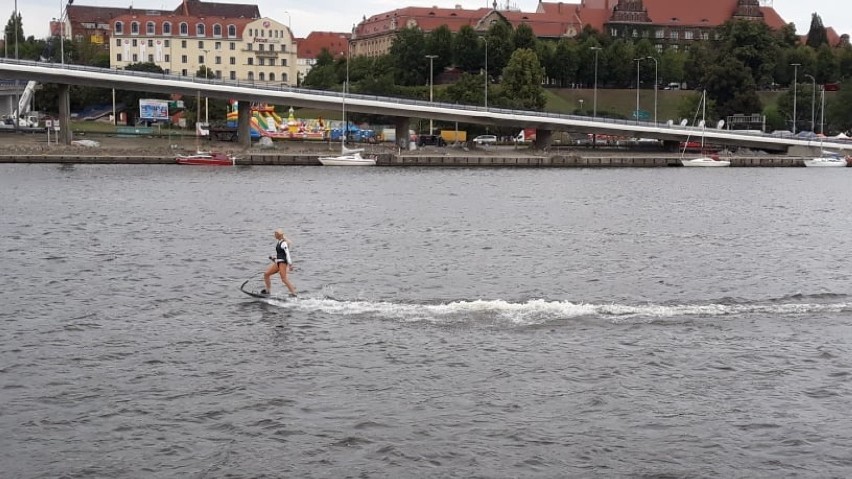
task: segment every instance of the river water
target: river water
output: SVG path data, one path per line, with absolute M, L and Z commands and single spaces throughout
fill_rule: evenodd
M 88 477 L 496 478 L 619 477 L 849 477 L 852 473 L 852 420 L 849 415 L 852 372 L 852 259 L 852 171 L 828 169 L 491 169 L 0 165 L 0 301 L 0 469 L 4 478 Z M 256 287 L 274 245 L 273 228 L 283 227 L 291 240 L 299 299 L 259 302 L 238 292 L 245 278 Z

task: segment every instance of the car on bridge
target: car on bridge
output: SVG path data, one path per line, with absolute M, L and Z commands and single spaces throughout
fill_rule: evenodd
M 479 146 L 490 144 L 495 146 L 497 142 L 497 137 L 494 135 L 480 135 L 473 139 L 474 143 Z

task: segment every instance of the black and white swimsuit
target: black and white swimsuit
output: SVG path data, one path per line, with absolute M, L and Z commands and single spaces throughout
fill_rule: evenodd
M 286 241 L 282 239 L 276 245 L 276 264 L 281 263 L 288 264 L 288 265 L 292 263 L 289 250 L 289 247 Z

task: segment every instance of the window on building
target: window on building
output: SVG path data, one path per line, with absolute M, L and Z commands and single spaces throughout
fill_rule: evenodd
M 236 37 L 236 26 L 234 25 L 229 25 L 227 26 L 228 36 L 229 38 L 233 38 Z
M 116 61 L 118 62 L 122 62 L 122 53 L 121 55 L 120 53 L 116 55 Z
M 153 63 L 154 61 L 154 56 L 153 54 L 149 54 L 148 56 L 148 60 L 146 60 L 150 63 Z
M 189 35 L 188 34 L 188 24 L 182 21 L 179 25 L 179 34 L 183 36 Z
M 222 35 L 222 28 L 221 24 L 215 24 L 213 27 L 213 36 L 216 37 L 221 37 Z
M 282 82 L 286 84 L 287 82 L 288 84 L 288 74 L 286 73 L 282 73 Z
M 271 72 L 269 74 L 269 80 L 270 82 L 274 82 L 275 80 L 275 74 Z
M 282 58 L 282 66 L 286 67 L 287 65 L 287 60 L 286 58 Z
M 185 49 L 186 47 L 187 49 L 187 42 L 186 40 L 182 40 L 181 43 L 181 48 Z
M 236 58 L 234 57 L 230 57 L 229 60 L 229 64 L 232 65 L 236 65 Z
M 229 74 L 229 79 L 232 80 L 236 80 L 236 72 L 234 71 L 230 71 Z
M 222 58 L 220 56 L 216 56 L 215 59 L 215 64 L 217 64 L 217 65 L 222 63 Z
M 138 43 L 136 39 L 133 39 L 132 41 L 132 45 L 133 47 L 137 47 L 138 45 Z
M 665 35 L 665 31 L 663 29 L 659 29 L 655 31 L 655 38 L 659 39 L 663 39 Z
M 131 34 L 135 35 L 139 34 L 139 23 L 137 22 L 131 22 Z
M 164 45 L 166 48 L 170 48 L 170 41 L 171 40 L 167 39 L 165 40 L 164 41 Z
M 204 41 L 198 41 L 198 48 L 200 49 L 204 49 Z
M 656 44 L 655 46 L 656 50 L 658 53 L 662 53 L 663 51 L 663 45 L 659 44 Z
M 167 75 L 170 75 L 171 74 L 170 69 L 164 69 L 164 73 Z
M 132 58 L 133 63 L 138 63 L 138 55 L 133 53 Z
M 251 65 L 255 64 L 253 62 L 253 58 L 249 57 L 247 60 L 247 65 Z
M 167 64 L 168 63 L 171 61 L 170 58 L 170 54 L 165 54 L 164 56 L 164 60 Z
M 260 66 L 264 66 L 266 65 L 265 60 L 265 58 L 258 58 L 258 65 Z
M 610 36 L 611 35 L 613 37 L 617 37 L 618 35 L 618 30 L 615 28 L 611 28 Z
M 196 35 L 199 36 L 204 36 L 205 34 L 205 25 L 202 23 L 198 23 L 196 26 Z
M 181 75 L 183 76 L 187 76 L 188 74 L 188 73 L 187 69 L 182 69 L 181 71 Z
M 260 81 L 265 81 L 265 74 L 262 72 L 261 71 L 258 75 L 259 82 Z
M 151 39 L 150 38 L 147 42 L 147 46 L 149 47 L 153 47 L 153 40 Z
M 684 34 L 684 38 L 687 40 L 693 40 L 694 38 L 694 32 L 690 30 L 691 31 L 685 31 Z
M 123 33 L 123 22 L 119 22 L 121 21 L 115 23 L 114 30 L 116 35 L 122 35 Z
M 118 47 L 121 47 L 121 39 L 116 39 L 116 45 L 114 46 Z
M 270 58 L 269 60 L 269 64 L 270 66 L 274 66 L 275 64 L 275 58 Z
M 217 50 L 221 50 L 222 43 L 218 41 L 214 43 L 214 49 Z
M 234 42 L 230 42 L 229 45 L 229 49 L 233 51 L 236 50 L 236 43 Z
M 247 44 L 246 45 L 246 50 L 248 51 L 252 51 L 253 49 L 253 44 L 249 43 Z
M 673 40 L 678 40 L 679 38 L 679 32 L 675 30 L 674 30 L 670 32 L 670 39 Z
M 150 21 L 146 23 L 146 34 L 149 35 L 154 35 L 155 33 L 155 26 L 154 22 Z
M 188 56 L 186 55 L 182 55 L 181 58 L 181 63 L 185 64 L 188 63 Z
M 172 32 L 171 29 L 172 26 L 170 22 L 164 22 L 162 27 L 163 33 L 163 35 L 171 35 Z
M 199 55 L 198 58 L 198 63 L 201 64 L 205 64 L 205 60 L 203 55 Z
M 250 80 L 254 80 L 254 72 L 248 72 L 248 79 Z
M 222 74 L 221 70 L 216 70 L 215 73 L 215 78 L 219 80 L 223 79 L 222 78 Z

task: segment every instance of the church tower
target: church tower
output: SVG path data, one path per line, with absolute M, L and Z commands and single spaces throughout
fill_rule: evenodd
M 642 0 L 621 0 L 615 6 L 609 22 L 617 22 L 638 24 L 639 23 L 650 23 L 651 21 L 643 4 Z
M 763 14 L 760 9 L 759 0 L 738 0 L 738 4 L 737 9 L 732 18 L 736 20 L 742 19 L 745 20 L 752 20 L 763 21 Z

